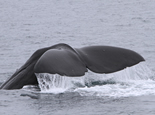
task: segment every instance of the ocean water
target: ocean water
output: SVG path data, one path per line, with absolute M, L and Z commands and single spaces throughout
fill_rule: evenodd
M 154 0 L 107 0 L 98 1 L 90 0 L 74 0 L 76 1 L 68 0 L 63 1 L 59 0 L 46 1 L 48 0 L 35 0 L 31 1 L 25 0 L 14 0 L 10 1 L 2 0 L 0 2 L 0 58 L 0 84 L 6 81 L 16 70 L 22 66 L 31 55 L 37 49 L 53 45 L 59 43 L 66 43 L 73 47 L 77 48 L 94 45 L 106 45 L 120 47 L 134 50 L 144 57 L 146 61 L 138 64 L 134 66 L 112 74 L 95 74 L 89 71 L 86 75 L 79 78 L 74 78 L 70 79 L 59 75 L 43 74 L 36 75 L 40 84 L 41 91 L 38 90 L 38 87 L 32 86 L 27 86 L 22 89 L 16 90 L 0 90 L 0 114 L 5 115 L 74 115 L 136 115 L 155 115 L 155 110 L 154 105 L 155 99 L 155 41 L 155 4 Z M 43 79 L 46 84 L 42 84 Z

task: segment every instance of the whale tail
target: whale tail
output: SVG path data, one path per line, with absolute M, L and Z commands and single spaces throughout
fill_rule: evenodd
M 47 51 L 50 48 L 42 48 L 44 49 L 40 49 L 33 53 L 33 54 L 22 67 L 15 72 L 7 81 L 0 86 L 0 89 L 17 89 L 21 88 L 25 85 L 38 84 L 37 78 L 36 77 L 34 73 L 34 66 L 37 61 L 43 53 Z
M 37 79 L 35 75 L 34 70 L 35 65 L 40 57 L 48 50 L 51 49 L 69 49 L 73 50 L 73 48 L 72 48 L 66 44 L 60 43 L 62 44 L 57 44 L 50 47 L 43 48 L 39 49 L 32 54 L 32 55 L 21 68 L 16 71 L 9 79 L 0 86 L 0 89 L 19 89 L 23 87 L 25 85 L 37 85 L 38 83 Z
M 1 89 L 19 89 L 23 87 L 25 85 L 34 84 L 38 84 L 37 80 L 33 71 L 34 64 L 31 64 L 31 65 L 21 71 L 16 70 L 18 71 L 16 72 L 3 84 L 2 85 L 0 88 Z
M 36 79 L 35 73 L 41 73 L 60 74 L 58 75 L 73 77 L 85 75 L 85 72 L 87 72 L 87 68 L 93 72 L 98 73 L 112 73 L 123 69 L 127 67 L 130 67 L 137 64 L 142 61 L 145 61 L 143 57 L 137 53 L 133 51 L 126 49 L 108 46 L 92 46 L 80 48 L 76 48 L 74 49 L 68 45 L 66 44 L 58 44 L 53 46 L 40 49 L 35 52 L 22 67 L 13 74 L 0 88 L 1 89 L 17 89 L 21 88 L 25 85 L 33 85 L 38 84 L 37 77 Z

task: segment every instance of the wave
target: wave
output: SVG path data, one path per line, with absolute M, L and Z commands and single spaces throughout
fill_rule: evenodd
M 57 74 L 52 75 L 54 74 L 42 73 L 36 74 L 41 92 L 42 93 L 60 93 L 68 91 L 74 92 L 78 92 L 80 95 L 85 96 L 99 96 L 118 97 L 136 96 L 152 94 L 154 95 L 155 93 L 154 89 L 155 87 L 155 76 L 153 72 L 147 67 L 146 62 L 142 62 L 134 66 L 126 68 L 123 70 L 114 73 L 108 74 L 97 74 L 90 71 L 83 76 L 81 77 L 73 77 L 61 76 Z

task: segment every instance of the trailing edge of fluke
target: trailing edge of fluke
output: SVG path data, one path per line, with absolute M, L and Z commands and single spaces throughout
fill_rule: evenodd
M 19 69 L 4 83 L 1 85 L 0 89 L 19 89 L 23 87 L 25 85 L 37 85 L 38 83 L 35 73 L 42 73 L 59 74 L 59 75 L 72 77 L 83 76 L 88 70 L 88 69 L 96 73 L 112 73 L 123 69 L 127 67 L 130 67 L 142 61 L 145 61 L 143 57 L 134 51 L 122 48 L 107 46 L 91 46 L 79 48 L 73 48 L 66 44 L 64 44 L 60 43 L 62 44 L 53 45 L 53 46 L 40 49 L 33 53 L 32 55 L 23 66 Z

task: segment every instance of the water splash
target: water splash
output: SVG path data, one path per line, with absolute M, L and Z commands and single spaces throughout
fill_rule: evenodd
M 53 74 L 43 73 L 36 74 L 41 92 L 50 93 L 59 93 L 67 91 L 71 91 L 78 92 L 80 95 L 85 96 L 104 96 L 115 97 L 130 96 L 134 96 L 150 94 L 155 94 L 155 82 L 154 77 L 155 77 L 153 73 L 147 66 L 145 62 L 142 62 L 132 67 L 125 68 L 125 69 L 114 73 L 108 74 L 97 74 L 90 71 L 83 76 L 81 77 L 73 77 L 61 76 L 57 74 L 51 75 Z
M 112 97 L 126 97 L 133 96 L 150 95 L 155 95 L 155 81 L 151 80 L 146 80 L 148 81 L 140 80 L 142 81 L 131 82 L 127 84 L 123 83 L 125 84 L 119 83 L 113 84 L 109 84 L 100 86 L 88 87 L 82 88 L 78 88 L 74 91 L 76 92 L 80 92 L 78 93 L 82 96 L 96 96 L 105 97 L 103 96 Z
M 145 62 L 142 62 L 138 64 L 131 67 L 128 67 L 121 71 L 119 71 L 115 73 L 114 73 L 110 75 L 114 77 L 111 77 L 116 81 L 130 82 L 128 81 L 132 80 L 136 81 L 134 80 L 144 80 L 153 79 L 154 75 L 153 73 L 148 67 Z
M 83 96 L 100 96 L 117 97 L 125 97 L 132 96 L 149 95 L 155 95 L 155 79 L 154 81 L 155 76 L 151 70 L 147 67 L 146 63 L 142 62 L 132 67 L 130 67 L 118 72 L 110 74 L 106 74 L 105 77 L 107 76 L 111 76 L 111 78 L 107 80 L 107 84 L 105 85 L 89 87 L 81 88 L 77 88 L 75 91 L 80 93 Z M 108 83 L 108 82 L 112 82 L 113 83 Z
M 76 88 L 74 87 L 84 86 L 83 78 L 81 77 L 73 77 L 61 76 L 57 74 L 40 73 L 39 73 L 36 74 L 39 85 L 40 88 L 42 92 L 49 93 L 49 92 L 54 93 L 60 93 L 70 89 Z

